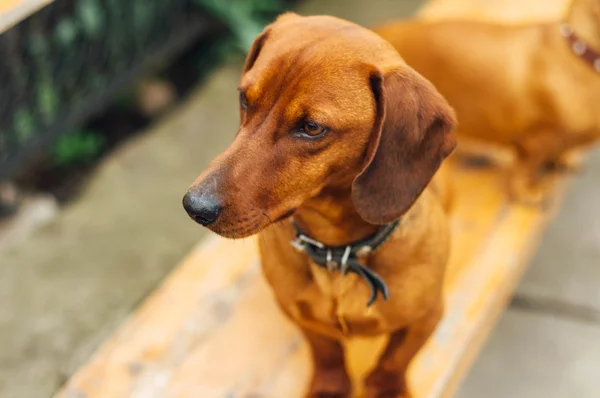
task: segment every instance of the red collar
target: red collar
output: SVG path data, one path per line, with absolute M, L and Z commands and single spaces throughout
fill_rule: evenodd
M 560 32 L 562 36 L 566 38 L 569 44 L 572 51 L 577 57 L 581 58 L 587 62 L 596 72 L 600 73 L 600 54 L 594 50 L 588 47 L 586 43 L 581 40 L 575 33 L 571 25 L 564 23 L 560 25 Z

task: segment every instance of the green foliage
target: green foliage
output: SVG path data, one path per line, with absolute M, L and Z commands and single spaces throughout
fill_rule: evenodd
M 54 31 L 55 41 L 65 48 L 67 48 L 75 43 L 79 30 L 78 26 L 76 22 L 73 18 L 65 17 L 58 22 Z
M 99 133 L 93 131 L 75 130 L 62 135 L 54 145 L 51 154 L 51 161 L 58 166 L 69 166 L 75 164 L 82 164 L 94 159 L 100 154 L 105 144 L 104 137 Z
M 0 153 L 6 151 L 8 147 L 8 142 L 7 135 L 4 131 L 0 130 Z
M 227 34 L 218 37 L 212 38 L 199 44 L 195 52 L 191 57 L 192 64 L 194 65 L 194 73 L 201 79 L 209 75 L 209 73 L 214 67 L 222 62 L 234 57 L 239 56 L 238 42 L 231 34 Z
M 238 43 L 238 47 L 245 52 L 249 50 L 254 39 L 262 30 L 269 20 L 268 15 L 277 13 L 284 9 L 283 4 L 281 0 L 193 0 L 200 6 L 204 8 L 213 14 L 230 28 L 236 37 Z
M 36 125 L 36 120 L 32 113 L 25 107 L 23 107 L 16 112 L 13 119 L 15 132 L 20 143 L 27 142 L 34 132 Z
M 48 124 L 52 122 L 58 111 L 59 105 L 59 100 L 58 96 L 54 90 L 52 86 L 52 80 L 44 75 L 44 76 L 40 78 L 41 81 L 38 86 L 37 96 L 37 100 L 38 106 L 41 112 L 44 122 L 48 123 Z
M 96 0 L 79 0 L 76 4 L 76 10 L 78 18 L 84 31 L 91 37 L 99 38 L 102 35 L 105 23 L 105 16 L 104 11 L 101 6 Z
M 256 36 L 273 17 L 285 8 L 286 0 L 71 0 L 72 6 L 48 5 L 57 11 L 44 17 L 35 15 L 25 22 L 27 27 L 21 30 L 14 47 L 19 51 L 10 51 L 6 60 L 10 66 L 10 92 L 21 93 L 12 110 L 2 114 L 0 138 L 0 160 L 4 161 L 10 152 L 19 151 L 34 143 L 45 142 L 41 138 L 48 132 L 59 128 L 59 124 L 71 120 L 70 115 L 85 110 L 87 98 L 94 94 L 103 92 L 115 76 L 120 76 L 147 54 L 164 45 L 180 27 L 173 26 L 189 10 L 190 4 L 196 5 L 198 14 L 210 13 L 230 29 L 225 35 L 220 28 L 205 37 L 205 43 L 195 43 L 194 50 L 186 58 L 186 65 L 176 81 L 183 81 L 191 76 L 205 76 L 216 64 L 233 56 L 240 57 L 240 50 L 247 52 Z M 105 137 L 97 132 L 79 129 L 61 135 L 46 154 L 54 165 L 64 167 L 94 160 L 106 147 Z M 136 99 L 130 90 L 117 97 L 117 106 L 124 110 L 137 108 Z

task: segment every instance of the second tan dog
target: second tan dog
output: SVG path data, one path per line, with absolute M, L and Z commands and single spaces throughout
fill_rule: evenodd
M 512 25 L 457 20 L 451 21 L 417 21 L 392 23 L 381 27 L 375 31 L 395 46 L 409 65 L 429 79 L 456 110 L 459 124 L 458 130 L 459 144 L 473 139 L 482 143 L 492 143 L 513 149 L 517 159 L 509 184 L 514 198 L 528 202 L 540 203 L 550 179 L 545 170 L 571 170 L 574 165 L 568 160 L 572 150 L 588 146 L 600 138 L 600 23 L 600 0 L 574 0 L 564 22 Z
M 240 238 L 259 233 L 262 268 L 282 310 L 299 326 L 310 346 L 314 373 L 307 396 L 315 398 L 344 398 L 350 396 L 352 388 L 345 364 L 342 340 L 356 336 L 390 335 L 389 342 L 378 363 L 366 380 L 366 398 L 397 398 L 410 396 L 405 382 L 408 365 L 435 328 L 443 312 L 442 287 L 450 247 L 448 222 L 443 207 L 447 186 L 443 183 L 431 188 L 429 182 L 455 146 L 453 111 L 430 83 L 405 64 L 394 48 L 368 29 L 329 16 L 303 17 L 286 13 L 256 38 L 246 62 L 239 87 L 241 124 L 234 141 L 191 186 L 184 198 L 184 208 L 195 221 L 228 238 Z

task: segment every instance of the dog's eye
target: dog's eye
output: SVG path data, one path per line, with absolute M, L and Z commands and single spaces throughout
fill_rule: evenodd
M 312 137 L 318 136 L 322 134 L 326 131 L 326 128 L 314 122 L 305 122 L 301 129 L 303 133 L 304 133 Z
M 240 91 L 239 94 L 239 99 L 240 105 L 243 109 L 247 109 L 248 105 L 246 96 L 244 92 Z

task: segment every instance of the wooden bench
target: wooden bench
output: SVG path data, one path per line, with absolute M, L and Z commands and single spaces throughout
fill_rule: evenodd
M 279 311 L 261 275 L 255 240 L 229 241 L 213 236 L 197 247 L 163 284 L 67 384 L 55 397 L 68 398 L 233 397 L 293 398 L 302 396 L 311 370 L 306 346 L 297 330 Z M 445 287 L 446 315 L 433 336 L 411 366 L 410 383 L 417 397 L 449 397 L 453 395 L 511 296 L 547 223 L 560 203 L 565 183 L 560 183 L 553 193 L 556 205 L 546 212 L 509 203 L 503 193 L 503 180 L 498 170 L 473 170 L 456 165 L 457 207 L 452 217 L 453 250 Z M 384 338 L 372 340 L 357 340 L 349 344 L 349 365 L 355 380 L 369 370 L 384 342 Z M 537 1 L 538 9 L 548 6 L 549 0 Z M 451 1 L 434 0 L 442 5 Z M 426 7 L 429 16 L 436 14 Z
M 307 348 L 295 326 L 281 315 L 260 273 L 255 239 L 231 241 L 213 236 L 197 247 L 164 283 L 72 379 L 57 396 L 67 398 L 118 397 L 251 397 L 286 398 L 301 397 L 310 372 Z M 446 316 L 411 368 L 411 383 L 419 397 L 451 396 L 468 370 L 486 337 L 506 305 L 552 212 L 544 212 L 508 203 L 501 193 L 502 180 L 495 170 L 470 170 L 456 166 L 456 181 L 459 197 L 452 223 L 454 236 L 453 253 L 446 283 Z M 384 339 L 357 341 L 350 344 L 349 364 L 355 378 L 362 374 L 374 363 L 373 347 L 381 348 Z M 562 189 L 557 189 L 556 198 L 560 198 Z

